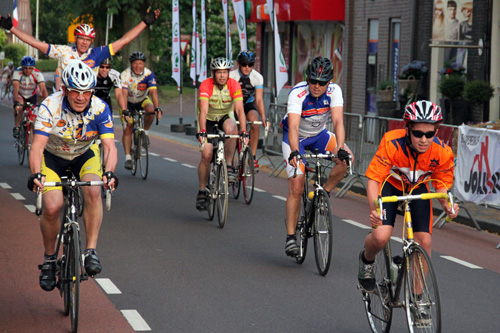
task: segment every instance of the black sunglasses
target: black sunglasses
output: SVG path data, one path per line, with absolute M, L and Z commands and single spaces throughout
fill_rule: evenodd
M 241 65 L 240 63 L 241 67 L 253 67 L 254 65 L 254 63 L 241 63 Z
M 425 137 L 429 139 L 435 136 L 436 132 L 436 131 L 423 132 L 418 130 L 411 130 L 412 135 L 416 137 L 417 138 L 422 138 L 425 134 Z
M 324 86 L 328 84 L 329 81 L 321 81 L 313 79 L 309 79 L 308 82 L 312 85 L 320 84 L 318 85 L 323 86 Z
M 109 67 L 111 66 L 101 65 L 100 68 L 107 69 L 111 68 Z

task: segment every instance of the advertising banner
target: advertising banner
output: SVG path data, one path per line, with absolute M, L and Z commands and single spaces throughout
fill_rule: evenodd
M 201 0 L 201 10 L 202 8 L 201 15 L 201 60 L 199 63 L 200 67 L 198 72 L 199 72 L 198 82 L 203 82 L 207 77 L 207 62 L 206 39 L 206 21 L 205 4 L 205 0 Z
M 241 51 L 246 50 L 247 50 L 247 37 L 246 28 L 245 7 L 244 0 L 232 0 L 233 2 L 233 8 L 235 13 L 236 25 L 237 23 Z
M 181 75 L 180 70 L 181 63 L 180 40 L 179 12 L 178 0 L 173 0 L 172 3 L 172 78 L 176 81 L 178 85 L 179 90 L 181 86 Z
M 267 4 L 270 14 L 270 18 L 271 26 L 274 32 L 274 38 L 275 60 L 274 60 L 276 76 L 276 97 L 279 96 L 279 92 L 288 80 L 288 75 L 287 68 L 282 51 L 281 50 L 281 45 L 278 27 L 276 15 L 274 8 L 274 0 L 267 0 Z
M 190 77 L 191 77 L 193 81 L 193 85 L 196 85 L 197 63 L 197 54 L 199 51 L 197 47 L 198 45 L 196 41 L 197 41 L 196 20 L 196 0 L 193 0 L 192 12 L 193 22 L 192 36 L 191 43 L 191 50 L 190 55 L 191 53 L 190 62 Z

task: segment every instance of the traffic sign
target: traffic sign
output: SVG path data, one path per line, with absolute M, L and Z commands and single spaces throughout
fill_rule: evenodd
M 187 39 L 185 40 L 181 39 L 180 44 L 181 52 L 184 57 L 184 55 L 187 49 L 188 43 L 189 45 L 189 40 Z

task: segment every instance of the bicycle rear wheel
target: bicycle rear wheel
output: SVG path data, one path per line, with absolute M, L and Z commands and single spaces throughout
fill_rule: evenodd
M 81 188 L 82 187 L 79 187 L 76 193 L 76 203 L 77 213 L 80 217 L 83 215 L 85 203 L 84 200 L 83 192 Z
M 245 202 L 248 204 L 250 204 L 253 198 L 255 177 L 254 162 L 253 156 L 251 151 L 249 147 L 247 147 L 244 153 L 242 161 L 242 184 Z
M 332 237 L 332 222 L 331 205 L 329 197 L 325 191 L 321 189 L 316 195 L 313 202 L 314 215 L 313 226 L 315 256 L 317 268 L 320 275 L 325 276 L 328 272 L 330 266 L 331 260 L 333 238 Z
M 392 309 L 389 305 L 389 302 L 392 296 L 391 287 L 391 273 L 390 269 L 391 261 L 391 248 L 389 242 L 383 250 L 378 253 L 375 259 L 374 271 L 376 283 L 375 290 L 373 293 L 367 293 L 362 291 L 366 314 L 372 332 L 377 333 L 386 333 L 390 331 L 392 320 Z
M 405 258 L 405 264 L 407 268 L 405 271 L 404 287 L 405 297 L 405 307 L 408 326 L 410 332 L 441 332 L 441 312 L 439 292 L 436 276 L 429 256 L 425 250 L 418 244 L 413 244 L 409 249 L 409 257 Z
M 26 138 L 26 129 L 23 123 L 19 128 L 19 136 L 16 142 L 18 155 L 18 161 L 19 165 L 23 165 L 24 160 L 25 158 Z
M 219 224 L 219 228 L 223 228 L 225 224 L 227 216 L 228 202 L 228 183 L 227 168 L 226 161 L 222 160 L 219 166 L 218 170 L 217 183 L 217 187 L 216 191 L 217 195 L 216 201 L 217 205 L 217 212 Z
M 144 180 L 147 178 L 148 174 L 148 165 L 149 159 L 148 148 L 147 144 L 148 140 L 147 136 L 145 132 L 141 132 L 139 140 L 139 143 L 137 147 L 139 160 L 139 164 L 141 171 L 141 175 Z
M 216 191 L 218 184 L 217 173 L 218 175 L 218 166 L 212 162 L 210 168 L 209 182 L 207 186 L 208 188 L 207 208 L 209 220 L 213 220 L 215 213 L 216 199 L 215 201 L 216 195 Z
M 239 140 L 238 142 L 235 151 L 233 159 L 233 164 L 232 164 L 237 173 L 238 178 L 236 182 L 232 183 L 231 188 L 232 186 L 232 191 L 234 199 L 238 199 L 239 197 L 242 180 L 242 163 L 240 159 L 241 142 Z

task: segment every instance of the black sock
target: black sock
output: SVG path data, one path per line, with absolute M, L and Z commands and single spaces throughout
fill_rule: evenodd
M 51 255 L 48 255 L 44 253 L 44 261 L 55 261 L 56 259 L 56 258 L 55 254 Z
M 287 235 L 287 237 L 286 241 L 289 241 L 291 239 L 296 240 L 296 238 L 294 234 L 292 235 Z
M 199 189 L 198 195 L 202 195 L 206 194 L 206 191 L 202 190 L 204 191 L 200 190 Z
M 365 264 L 373 264 L 374 262 L 374 260 L 370 261 L 369 261 L 365 258 L 364 251 L 363 252 L 361 256 L 362 262 Z

